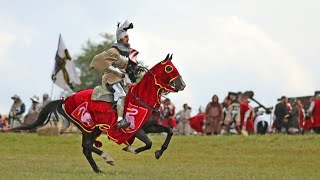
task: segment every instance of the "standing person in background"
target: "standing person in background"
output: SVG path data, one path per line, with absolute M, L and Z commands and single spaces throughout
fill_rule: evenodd
M 32 96 L 34 97 L 30 98 L 32 102 L 32 104 L 29 110 L 27 115 L 25 117 L 23 124 L 33 124 L 37 119 L 40 113 L 41 106 L 40 106 L 39 102 L 39 98 L 36 96 Z M 35 132 L 36 130 L 37 129 L 33 129 L 28 132 Z
M 320 134 L 320 94 L 317 94 L 314 101 L 312 102 L 311 102 L 308 112 L 309 116 L 311 116 L 312 114 L 313 124 L 313 130 L 318 134 Z
M 224 116 L 223 112 L 223 108 L 221 104 L 219 103 L 219 99 L 217 95 L 213 95 L 212 100 L 212 101 L 208 103 L 205 112 L 205 127 L 204 132 L 206 135 L 210 135 L 215 134 L 215 135 L 220 134 L 221 130 L 221 125 L 223 121 Z
M 306 111 L 305 116 L 303 128 L 303 133 L 309 133 L 310 131 L 310 134 L 313 130 L 313 119 L 311 113 L 308 112 L 308 109 L 307 112 Z M 316 97 L 311 96 L 313 97 L 310 97 L 309 102 L 310 103 L 309 106 L 310 108 L 311 103 L 314 102 L 315 98 Z
M 225 98 L 221 105 L 222 105 L 223 108 L 224 118 L 226 117 L 227 110 L 230 104 L 230 100 L 228 96 L 226 97 Z
M 230 100 L 230 105 L 229 105 L 227 110 L 226 115 L 224 122 L 226 129 L 226 133 L 230 134 L 230 124 L 234 122 L 235 122 L 236 126 L 240 126 L 240 102 L 238 98 L 238 94 L 233 92 L 229 92 L 228 96 L 229 102 Z
M 25 111 L 25 105 L 20 98 L 21 97 L 15 94 L 12 98 L 11 96 L 11 98 L 14 102 L 10 109 L 8 123 L 10 127 L 11 128 L 12 128 L 16 127 L 21 124 L 21 120 L 22 116 Z
M 162 106 L 162 112 L 161 110 L 163 120 L 162 124 L 165 126 L 167 126 L 173 129 L 176 129 L 177 127 L 176 119 L 174 118 L 175 112 L 175 106 L 168 97 L 163 101 Z
M 297 134 L 299 131 L 299 123 L 300 113 L 300 109 L 296 99 L 292 99 L 294 100 L 291 100 L 291 107 L 292 107 L 290 112 L 289 113 L 288 129 L 287 130 L 288 134 Z
M 51 101 L 48 94 L 46 93 L 43 94 L 42 102 L 40 104 L 41 109 L 46 106 L 50 101 L 51 103 Z
M 304 126 L 305 118 L 305 111 L 302 103 L 301 100 L 297 100 L 297 104 L 299 108 L 299 128 L 302 133 L 304 133 L 303 126 Z
M 51 100 L 48 94 L 46 93 L 44 93 L 42 97 L 42 101 L 43 102 L 39 103 L 40 108 L 40 112 L 49 102 L 50 104 Z M 57 126 L 58 124 L 58 120 L 54 114 L 52 113 L 50 118 L 50 122 L 48 124 L 52 126 Z M 65 121 L 64 123 L 66 123 Z
M 242 97 L 241 105 L 240 106 L 240 119 L 241 117 L 240 127 L 237 129 L 241 129 L 241 133 L 247 133 L 244 131 L 246 131 L 252 134 L 254 131 L 254 124 L 253 122 L 254 112 L 253 108 L 249 105 L 249 101 L 248 100 L 249 96 L 248 92 L 245 92 Z
M 6 129 L 7 127 L 7 122 L 5 118 L 2 118 L 1 113 L 0 115 L 0 130 Z
M 275 107 L 274 116 L 275 114 L 275 120 L 274 122 L 275 128 L 277 132 L 281 132 L 283 127 L 285 127 L 285 122 L 289 115 L 288 108 L 287 109 L 287 104 L 288 100 L 286 96 L 282 96 L 280 99 L 280 101 Z
M 190 129 L 189 120 L 191 116 L 191 108 L 187 105 L 189 104 L 184 104 L 183 106 L 183 110 L 182 110 L 176 114 L 180 117 L 180 120 L 178 126 L 178 130 L 180 134 L 185 135 L 190 135 Z
M 225 134 L 226 132 L 226 128 L 225 124 L 224 124 L 227 112 L 228 106 L 230 105 L 230 101 L 228 97 L 229 96 L 225 97 L 225 98 L 221 105 L 222 105 L 223 111 L 223 121 L 221 125 L 221 134 Z

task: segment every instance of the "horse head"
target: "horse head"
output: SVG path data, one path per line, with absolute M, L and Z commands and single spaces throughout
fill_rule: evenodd
M 186 86 L 182 78 L 177 69 L 172 62 L 172 55 L 168 54 L 165 59 L 160 62 L 150 69 L 150 71 L 155 77 L 157 85 L 161 86 L 162 87 L 164 91 L 171 92 L 176 92 L 184 90 L 185 86 Z

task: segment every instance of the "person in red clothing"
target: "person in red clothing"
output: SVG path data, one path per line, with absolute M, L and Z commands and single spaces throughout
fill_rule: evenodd
M 205 122 L 204 123 L 205 119 L 204 121 L 205 117 L 205 114 L 201 108 L 200 106 L 199 111 L 200 112 L 196 115 L 190 118 L 189 123 L 190 127 L 196 131 L 198 133 L 203 134 L 204 132 L 204 127 L 203 129 Z
M 244 92 L 242 101 L 240 105 L 240 123 L 241 131 L 246 131 L 250 133 L 253 133 L 254 131 L 254 126 L 253 119 L 254 113 L 253 109 L 249 104 L 249 99 L 248 101 L 249 95 L 248 93 L 245 93 Z
M 6 129 L 7 127 L 7 121 L 4 117 L 3 119 L 0 113 L 0 130 Z
M 307 133 L 312 132 L 313 128 L 313 120 L 312 116 L 306 116 L 303 128 L 303 134 Z
M 308 115 L 308 111 L 305 116 L 305 118 L 303 128 L 303 133 L 307 133 L 312 131 L 311 130 L 313 129 L 313 120 L 312 116 Z M 312 96 L 309 100 L 310 104 L 315 100 L 314 96 L 313 98 Z
M 161 115 L 162 113 L 163 120 L 162 124 L 165 126 L 167 126 L 173 129 L 175 129 L 177 128 L 177 124 L 175 118 L 174 119 L 175 111 L 175 107 L 173 103 L 172 104 L 169 98 L 167 98 L 163 101 Z
M 317 94 L 314 101 L 312 102 L 311 102 L 308 112 L 311 116 L 312 114 L 313 122 L 313 130 L 318 134 L 320 134 L 320 94 Z
M 305 119 L 305 113 L 303 105 L 301 101 L 302 100 L 297 100 L 297 104 L 299 107 L 299 116 L 300 114 L 299 119 L 299 127 L 302 132 L 303 132 L 303 128 Z

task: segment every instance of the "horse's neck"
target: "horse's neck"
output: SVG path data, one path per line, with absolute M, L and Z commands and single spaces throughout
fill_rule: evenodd
M 138 83 L 134 89 L 136 96 L 149 105 L 153 107 L 154 105 L 159 104 L 160 98 L 158 93 L 160 93 L 159 91 L 160 87 L 155 84 L 155 80 L 153 75 L 150 73 L 146 73 L 143 77 L 141 81 Z

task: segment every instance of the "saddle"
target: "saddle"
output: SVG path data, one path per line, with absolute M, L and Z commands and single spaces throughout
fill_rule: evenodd
M 93 91 L 91 98 L 91 100 L 96 101 L 104 101 L 109 103 L 113 103 L 114 101 L 114 96 L 113 92 L 111 92 L 108 88 L 104 88 L 101 86 L 96 86 Z

